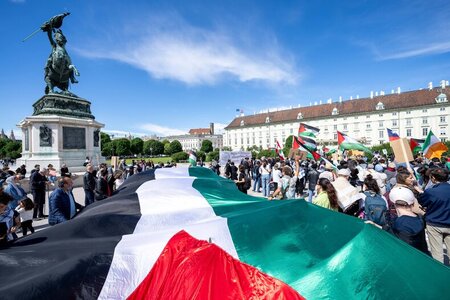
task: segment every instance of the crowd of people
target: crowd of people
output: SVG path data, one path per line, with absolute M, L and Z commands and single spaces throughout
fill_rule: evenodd
M 239 190 L 245 193 L 250 189 L 255 193 L 259 193 L 270 201 L 288 199 L 303 199 L 316 205 L 338 212 L 358 217 L 375 226 L 392 234 L 421 251 L 448 265 L 444 255 L 444 247 L 450 251 L 450 187 L 449 180 L 450 158 L 427 160 L 419 156 L 409 164 L 396 164 L 394 161 L 377 154 L 370 162 L 367 158 L 352 156 L 334 163 L 326 159 L 316 162 L 312 160 L 300 160 L 299 157 L 285 160 L 270 158 L 253 159 L 245 158 L 237 167 L 233 161 L 228 161 L 224 169 L 224 176 L 235 182 Z
M 121 160 L 116 168 L 103 163 L 97 166 L 93 165 L 90 159 L 86 158 L 85 164 L 86 170 L 83 176 L 83 189 L 85 193 L 84 205 L 80 205 L 76 200 L 72 192 L 73 182 L 78 176 L 70 172 L 66 164 L 62 165 L 58 172 L 51 163 L 46 167 L 36 165 L 29 175 L 29 186 L 31 198 L 27 194 L 21 185 L 21 180 L 26 178 L 27 172 L 25 164 L 21 166 L 14 171 L 10 170 L 6 162 L 0 173 L 0 246 L 4 246 L 18 238 L 17 234 L 21 231 L 23 236 L 27 236 L 28 232 L 34 233 L 33 221 L 41 220 L 48 218 L 49 225 L 54 225 L 65 222 L 71 219 L 79 212 L 87 206 L 110 197 L 113 193 L 126 179 L 135 174 L 151 169 L 175 167 L 175 163 L 170 162 L 154 164 L 152 160 L 134 160 L 128 165 L 125 160 Z M 46 193 L 48 193 L 49 215 L 44 215 L 44 209 L 46 202 Z M 50 193 L 50 187 L 55 190 Z

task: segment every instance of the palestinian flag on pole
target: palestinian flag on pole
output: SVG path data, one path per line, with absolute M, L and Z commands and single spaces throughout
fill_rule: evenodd
M 298 134 L 299 136 L 304 137 L 309 137 L 314 139 L 316 138 L 320 131 L 320 129 L 306 124 L 304 123 L 300 123 Z
M 276 148 L 275 150 L 280 159 L 280 160 L 284 161 L 285 159 L 285 157 L 283 151 L 283 146 L 282 148 L 280 144 L 277 139 L 276 144 Z
M 312 151 L 316 151 L 317 149 L 317 144 L 315 139 L 319 133 L 320 129 L 312 126 L 310 126 L 304 123 L 300 123 L 298 134 L 298 137 L 302 140 L 304 145 L 309 149 Z
M 337 130 L 338 138 L 338 143 L 339 149 L 344 150 L 358 150 L 366 152 L 371 153 L 372 151 L 362 144 L 354 139 L 345 134 L 338 131 Z
M 188 160 L 191 166 L 196 166 L 197 164 L 197 160 L 196 153 L 193 151 L 189 151 L 189 158 Z
M 434 135 L 431 130 L 428 133 L 427 137 L 422 147 L 422 151 L 424 156 L 429 159 L 435 158 L 441 158 L 442 154 L 448 150 L 447 146 L 443 143 L 442 144 L 441 140 Z
M 295 137 L 293 138 L 297 140 L 296 142 L 299 146 L 301 148 L 307 152 L 308 154 L 308 158 L 316 160 L 316 161 L 320 159 L 320 154 L 313 150 L 312 150 L 308 147 L 303 139 L 299 137 Z
M 401 138 L 397 135 L 399 134 L 394 133 L 391 129 L 387 128 L 387 130 L 389 141 L 390 142 L 400 139 Z
M 450 293 L 450 269 L 389 234 L 359 219 L 323 208 L 301 200 L 268 201 L 262 198 L 249 196 L 238 191 L 234 182 L 216 175 L 209 169 L 198 167 L 186 168 L 164 168 L 136 174 L 126 181 L 114 196 L 91 205 L 72 220 L 20 239 L 8 248 L 1 250 L 0 294 L 3 299 L 247 299 L 319 299 L 445 299 Z
M 424 144 L 425 140 L 423 139 L 419 139 L 411 138 L 410 141 L 410 147 L 413 153 L 413 154 L 417 154 L 417 153 L 422 151 L 423 142 Z

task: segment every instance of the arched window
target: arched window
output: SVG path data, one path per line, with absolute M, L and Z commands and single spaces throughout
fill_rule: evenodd
M 240 126 L 244 126 L 245 124 L 244 120 L 241 120 L 240 125 Z
M 266 117 L 265 123 L 270 123 L 270 117 Z
M 303 119 L 303 116 L 301 112 L 299 112 L 297 116 L 297 119 Z
M 384 104 L 381 102 L 379 102 L 376 106 L 376 110 L 384 110 Z

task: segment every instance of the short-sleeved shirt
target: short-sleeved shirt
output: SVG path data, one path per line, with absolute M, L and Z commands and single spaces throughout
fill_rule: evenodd
M 337 211 L 337 208 L 332 208 L 327 194 L 325 191 L 321 191 L 313 201 L 313 204 L 326 208 L 332 210 Z

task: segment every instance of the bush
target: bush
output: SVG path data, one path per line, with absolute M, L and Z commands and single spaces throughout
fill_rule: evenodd
M 202 143 L 200 151 L 207 153 L 212 152 L 213 150 L 213 145 L 211 141 L 209 140 L 203 140 Z
M 220 151 L 218 150 L 214 150 L 216 151 L 210 152 L 208 153 L 206 157 L 206 161 L 209 162 L 213 161 L 211 160 L 219 161 L 219 159 Z
M 177 140 L 175 140 L 170 143 L 170 148 L 169 146 L 170 151 L 169 155 L 183 151 L 181 143 Z
M 196 153 L 197 157 L 197 160 L 200 160 L 204 162 L 206 159 L 206 154 L 202 151 L 197 151 Z
M 267 158 L 272 157 L 274 158 L 277 157 L 276 152 L 272 150 L 263 150 L 259 152 L 257 157 L 259 158 L 259 159 L 263 157 L 263 156 Z
M 177 153 L 172 154 L 171 159 L 172 157 L 172 160 L 178 163 L 179 162 L 183 160 L 188 160 L 189 156 L 190 155 L 186 153 L 182 151 Z

